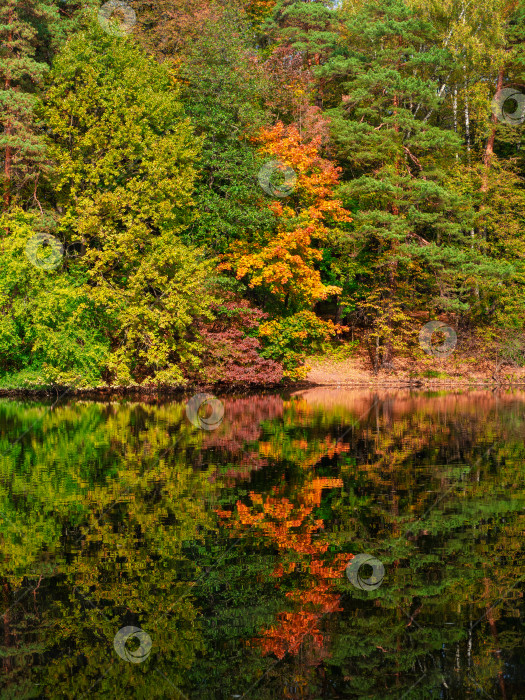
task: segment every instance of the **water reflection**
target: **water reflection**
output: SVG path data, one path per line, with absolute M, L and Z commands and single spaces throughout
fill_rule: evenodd
M 406 391 L 372 393 L 318 388 L 291 394 L 223 398 L 225 417 L 216 431 L 197 430 L 186 418 L 184 402 L 69 402 L 53 407 L 40 403 L 5 401 L 0 403 L 0 469 L 2 664 L 6 697 L 190 697 L 411 698 L 475 696 L 499 698 L 522 698 L 525 690 L 524 607 L 525 572 L 523 568 L 525 393 L 516 392 L 414 393 Z M 345 576 L 346 565 L 363 552 L 382 562 L 386 576 L 377 588 L 360 590 Z M 152 641 L 141 663 L 128 662 L 114 650 L 115 636 L 126 627 L 140 628 Z M 140 633 L 128 650 L 139 655 Z

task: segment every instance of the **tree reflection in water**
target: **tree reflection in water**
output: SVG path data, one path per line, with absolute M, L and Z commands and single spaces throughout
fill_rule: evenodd
M 294 394 L 224 398 L 225 418 L 217 431 L 197 431 L 186 419 L 183 402 L 67 402 L 50 411 L 43 404 L 13 401 L 0 402 L 0 483 L 2 618 L 2 664 L 6 697 L 105 696 L 157 697 L 228 698 L 248 692 L 258 698 L 290 697 L 455 698 L 460 696 L 523 697 L 525 687 L 523 572 L 525 403 L 523 393 L 372 393 L 319 388 Z M 144 629 L 152 638 L 151 655 L 141 664 L 125 663 L 112 648 L 116 632 L 129 624 Z M 358 553 L 369 553 L 384 563 L 386 575 L 376 590 L 357 590 L 345 575 L 346 564 Z

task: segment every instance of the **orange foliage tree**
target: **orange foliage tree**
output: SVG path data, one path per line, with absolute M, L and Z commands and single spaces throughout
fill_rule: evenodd
M 310 308 L 314 303 L 340 291 L 338 287 L 323 284 L 319 270 L 314 266 L 323 258 L 322 246 L 341 224 L 351 221 L 351 217 L 335 194 L 334 189 L 339 182 L 340 168 L 320 156 L 321 136 L 316 136 L 308 142 L 304 141 L 296 125 L 286 126 L 280 122 L 273 127 L 262 130 L 257 140 L 261 145 L 261 153 L 274 159 L 295 172 L 296 179 L 292 193 L 284 200 L 271 202 L 268 206 L 276 218 L 276 229 L 271 232 L 261 232 L 257 241 L 237 241 L 223 260 L 222 269 L 232 269 L 238 278 L 247 280 L 249 287 L 264 290 L 285 313 Z

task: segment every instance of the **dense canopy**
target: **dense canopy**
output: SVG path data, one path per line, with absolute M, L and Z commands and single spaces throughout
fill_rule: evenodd
M 524 0 L 439 0 L 193 0 L 139 0 L 128 5 L 67 0 L 5 0 L 0 9 L 0 141 L 2 208 L 0 216 L 0 383 L 5 386 L 93 385 L 184 385 L 192 381 L 270 383 L 306 376 L 305 357 L 341 343 L 366 357 L 371 371 L 393 370 L 399 359 L 423 356 L 417 339 L 424 324 L 434 320 L 452 327 L 460 338 L 459 352 L 473 351 L 515 365 L 524 365 L 525 161 L 521 145 L 525 128 Z

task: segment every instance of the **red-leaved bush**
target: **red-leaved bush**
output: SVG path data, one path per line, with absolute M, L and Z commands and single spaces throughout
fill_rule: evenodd
M 271 359 L 265 359 L 258 353 L 261 348 L 259 340 L 248 334 L 253 331 L 267 318 L 267 314 L 251 306 L 247 300 L 230 299 L 214 307 L 215 320 L 211 321 L 202 321 L 197 324 L 197 329 L 205 344 L 205 350 L 202 360 L 202 364 L 195 379 L 211 383 L 224 381 L 229 383 L 233 382 L 249 384 L 274 384 L 282 380 L 283 372 L 281 364 Z

